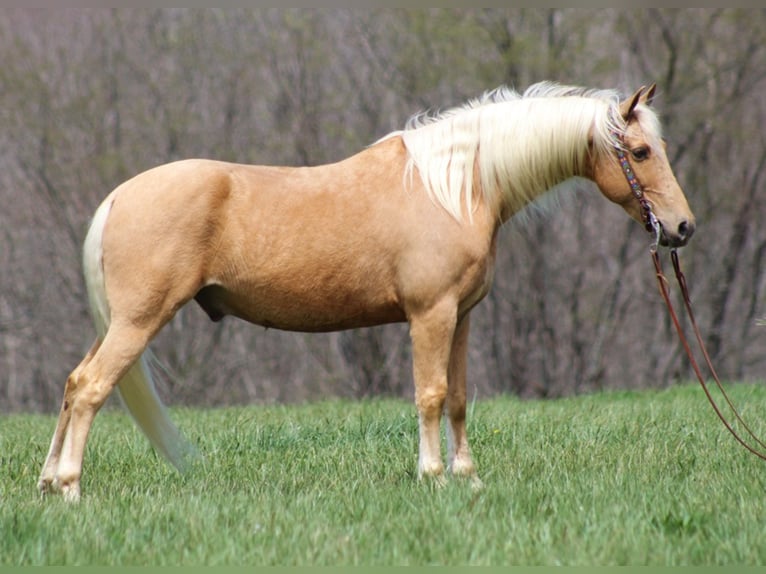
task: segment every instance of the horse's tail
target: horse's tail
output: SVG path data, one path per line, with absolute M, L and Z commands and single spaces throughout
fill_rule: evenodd
M 187 467 L 190 459 L 196 452 L 193 447 L 183 436 L 171 420 L 156 391 L 150 366 L 151 354 L 148 348 L 123 377 L 118 384 L 120 397 L 139 427 L 158 451 L 182 473 Z M 102 241 L 104 229 L 113 201 L 109 198 L 96 210 L 85 240 L 83 250 L 83 266 L 91 313 L 96 329 L 99 341 L 104 341 L 110 322 L 110 309 L 106 294 L 103 261 Z

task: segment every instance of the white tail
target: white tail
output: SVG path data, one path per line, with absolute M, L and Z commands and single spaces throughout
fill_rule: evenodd
M 120 397 L 139 427 L 158 451 L 181 472 L 185 470 L 191 457 L 196 454 L 194 447 L 185 439 L 171 420 L 156 391 L 149 362 L 151 352 L 147 350 L 118 383 Z M 99 340 L 103 340 L 110 325 L 110 311 L 105 289 L 104 272 L 102 262 L 102 242 L 103 232 L 112 203 L 111 197 L 103 202 L 94 215 L 83 246 L 83 266 L 91 313 Z

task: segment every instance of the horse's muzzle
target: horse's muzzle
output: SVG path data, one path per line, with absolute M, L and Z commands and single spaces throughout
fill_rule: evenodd
M 667 246 L 672 248 L 681 247 L 687 244 L 694 233 L 695 229 L 695 223 L 692 221 L 687 221 L 685 220 L 680 222 L 677 227 L 673 232 L 669 232 L 665 225 L 661 225 L 660 245 Z

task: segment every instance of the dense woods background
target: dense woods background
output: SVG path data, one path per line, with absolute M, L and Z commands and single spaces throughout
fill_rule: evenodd
M 698 218 L 698 234 L 681 254 L 699 318 L 720 375 L 733 379 L 762 379 L 766 373 L 766 328 L 756 324 L 766 312 L 764 257 L 766 250 L 766 13 L 762 10 L 541 10 L 527 9 L 497 10 L 58 10 L 4 10 L 0 26 L 0 411 L 56 409 L 65 378 L 89 345 L 93 336 L 81 275 L 80 250 L 88 220 L 102 198 L 120 182 L 147 168 L 179 158 L 204 157 L 251 163 L 310 165 L 342 159 L 403 124 L 415 112 L 454 105 L 503 83 L 522 89 L 541 79 L 628 91 L 655 81 L 672 164 Z M 502 231 L 494 289 L 473 314 L 468 393 L 480 397 L 500 392 L 552 397 L 598 389 L 670 385 L 690 375 L 656 289 L 644 230 L 594 192 L 561 199 L 559 212 Z M 231 319 L 213 325 L 196 305 L 189 305 L 165 329 L 152 347 L 171 372 L 159 389 L 171 403 L 220 404 L 308 399 L 330 395 L 362 397 L 382 393 L 410 396 L 412 390 L 407 325 L 316 335 L 269 331 Z

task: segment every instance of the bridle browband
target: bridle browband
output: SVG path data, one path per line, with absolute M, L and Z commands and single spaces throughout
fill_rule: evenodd
M 727 429 L 741 445 L 761 459 L 766 460 L 766 444 L 758 438 L 744 421 L 728 396 L 713 366 L 695 319 L 685 277 L 681 270 L 677 248 L 671 248 L 670 253 L 677 281 L 681 291 L 685 307 L 697 341 L 707 366 L 717 387 L 731 410 L 735 419 L 758 446 L 754 446 L 741 437 L 724 415 L 712 396 L 684 333 L 670 299 L 668 281 L 663 273 L 658 250 L 659 242 L 662 231 L 661 225 L 652 210 L 651 203 L 645 198 L 643 189 L 635 173 L 625 152 L 624 137 L 620 134 L 615 134 L 616 139 L 615 150 L 618 161 L 634 196 L 640 205 L 643 222 L 647 231 L 654 234 L 654 241 L 650 248 L 660 292 L 669 312 L 671 318 L 691 365 L 708 400 L 719 418 Z

